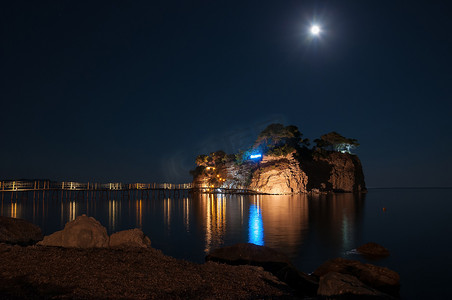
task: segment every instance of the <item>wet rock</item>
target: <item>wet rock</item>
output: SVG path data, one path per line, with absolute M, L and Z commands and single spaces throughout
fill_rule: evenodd
M 114 233 L 110 236 L 109 246 L 113 248 L 130 248 L 128 247 L 137 248 L 147 248 L 151 246 L 151 242 L 149 238 L 145 236 L 142 230 L 136 228 L 134 229 L 126 230 Z
M 320 278 L 318 293 L 318 296 L 324 297 L 328 297 L 328 299 L 332 299 L 336 298 L 341 299 L 345 298 L 349 299 L 354 297 L 355 298 L 370 297 L 373 299 L 389 299 L 394 298 L 381 292 L 366 285 L 360 281 L 354 276 L 339 273 L 335 272 L 330 272 Z
M 64 229 L 44 238 L 38 245 L 51 246 L 71 247 L 78 248 L 99 248 L 108 247 L 109 241 L 109 237 L 106 230 L 98 221 L 91 217 L 87 217 L 86 215 L 76 217 L 76 219 L 66 224 Z
M 363 283 L 383 292 L 393 295 L 398 295 L 400 287 L 400 277 L 398 273 L 387 268 L 373 265 L 371 264 L 365 264 L 355 260 L 350 260 L 342 258 L 338 258 L 327 261 L 315 270 L 313 274 L 319 278 L 331 272 L 334 272 L 351 275 L 356 277 Z
M 12 218 L 0 216 L 0 242 L 11 244 L 30 245 L 42 240 L 43 236 L 41 230 L 38 226 L 31 223 L 27 221 L 22 219 Z
M 310 276 L 297 270 L 291 263 L 287 256 L 275 250 L 268 247 L 255 245 L 250 243 L 240 243 L 235 245 L 214 250 L 206 256 L 206 261 L 210 261 L 224 263 L 232 265 L 250 265 L 263 267 L 267 271 L 274 274 L 280 280 L 284 282 L 297 291 L 300 295 L 315 295 L 318 287 L 318 282 L 315 277 Z
M 361 254 L 371 257 L 371 258 L 386 257 L 390 255 L 389 250 L 380 245 L 376 243 L 371 242 L 363 245 L 357 248 L 357 251 Z

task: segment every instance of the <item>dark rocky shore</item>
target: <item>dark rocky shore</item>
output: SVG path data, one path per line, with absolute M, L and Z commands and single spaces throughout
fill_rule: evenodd
M 164 255 L 161 251 L 150 248 L 121 249 L 95 248 L 86 249 L 34 246 L 25 247 L 0 244 L 0 299 L 30 299 L 41 298 L 64 299 L 68 298 L 87 299 L 241 299 L 283 298 L 288 299 L 295 298 L 292 291 L 275 277 L 261 268 L 249 266 L 233 266 L 209 262 L 201 265 L 177 259 Z
M 121 231 L 108 236 L 105 228 L 94 218 L 83 215 L 66 224 L 64 229 L 43 238 L 39 227 L 24 220 L 0 217 L 0 299 L 188 299 L 297 299 L 347 299 L 354 298 L 391 299 L 398 296 L 400 281 L 399 275 L 390 269 L 347 259 L 339 258 L 327 261 L 310 275 L 296 269 L 285 255 L 267 247 L 246 243 L 213 250 L 206 258 L 206 263 L 201 265 L 170 257 L 151 247 L 151 240 L 139 229 Z M 359 248 L 370 254 L 388 254 L 386 249 L 374 243 L 370 243 Z
M 223 299 L 293 298 L 294 294 L 290 288 L 271 274 L 258 267 L 248 266 L 231 266 L 212 262 L 200 265 L 164 255 L 161 251 L 151 248 L 151 242 L 140 229 L 125 230 L 108 236 L 105 228 L 95 219 L 83 215 L 66 224 L 65 228 L 43 238 L 40 228 L 24 220 L 0 217 L 0 299 L 32 299 L 41 298 L 62 299 L 66 298 L 89 299 Z

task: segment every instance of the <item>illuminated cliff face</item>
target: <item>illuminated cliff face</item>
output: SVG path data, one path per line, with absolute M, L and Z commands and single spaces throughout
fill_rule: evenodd
M 294 152 L 284 156 L 275 156 L 263 155 L 261 160 L 249 160 L 240 165 L 233 162 L 225 163 L 216 167 L 208 167 L 202 172 L 195 176 L 193 183 L 195 187 L 203 188 L 204 192 L 211 192 L 213 187 L 217 187 L 233 189 L 249 189 L 259 193 L 280 195 L 285 194 L 293 194 L 306 193 L 306 186 L 308 179 L 306 175 L 300 167 L 299 163 L 294 157 Z
M 213 188 L 248 189 L 262 194 L 285 195 L 290 195 L 304 193 L 311 191 L 358 192 L 366 191 L 366 187 L 361 162 L 356 155 L 332 151 L 318 152 L 307 150 L 297 152 L 295 151 L 285 155 L 274 156 L 270 155 L 263 155 L 258 160 L 248 159 L 240 165 L 232 161 L 221 163 L 215 167 L 207 167 L 194 175 L 193 186 L 201 188 L 206 192 L 212 192 Z
M 306 192 L 306 186 L 308 179 L 305 173 L 301 169 L 298 161 L 293 157 L 294 153 L 287 154 L 289 155 L 277 157 L 264 155 L 262 160 L 259 164 L 257 169 L 253 172 L 249 188 L 252 190 L 263 193 L 280 195 L 289 194 L 297 194 Z

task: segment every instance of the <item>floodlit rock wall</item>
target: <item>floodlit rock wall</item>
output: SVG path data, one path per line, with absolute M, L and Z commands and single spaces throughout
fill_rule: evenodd
M 355 155 L 336 152 L 327 152 L 322 155 L 314 155 L 310 153 L 302 157 L 296 151 L 284 156 L 270 156 L 264 155 L 261 161 L 248 161 L 240 165 L 233 162 L 228 162 L 220 166 L 216 166 L 216 170 L 198 174 L 194 179 L 194 186 L 201 188 L 219 187 L 233 189 L 247 189 L 266 194 L 292 194 L 305 193 L 314 190 L 322 192 L 359 192 L 366 191 L 364 176 L 360 159 Z M 211 180 L 218 177 L 226 180 L 219 183 Z
M 269 194 L 289 194 L 306 193 L 306 186 L 308 179 L 305 173 L 301 169 L 297 160 L 293 157 L 293 153 L 282 157 L 264 156 L 257 169 L 253 172 L 249 188 L 256 191 Z
M 194 181 L 195 187 L 210 187 L 209 179 L 212 176 L 220 175 L 220 178 L 225 177 L 226 179 L 222 185 L 223 188 L 236 189 L 247 189 L 266 194 L 294 194 L 306 192 L 307 176 L 301 169 L 298 162 L 292 153 L 286 156 L 277 157 L 264 155 L 262 160 L 256 162 L 248 161 L 239 166 L 233 162 L 226 163 L 224 166 L 218 167 L 214 175 L 201 174 L 195 177 Z

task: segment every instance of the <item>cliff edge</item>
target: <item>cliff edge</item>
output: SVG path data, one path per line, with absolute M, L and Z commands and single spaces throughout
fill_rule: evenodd
M 335 192 L 365 192 L 366 190 L 362 165 L 358 156 L 352 154 L 336 152 L 331 152 L 321 156 L 315 156 L 310 159 L 304 160 L 301 164 L 303 170 L 308 176 L 307 190 L 311 191 L 316 190 L 326 192 L 330 191 Z

